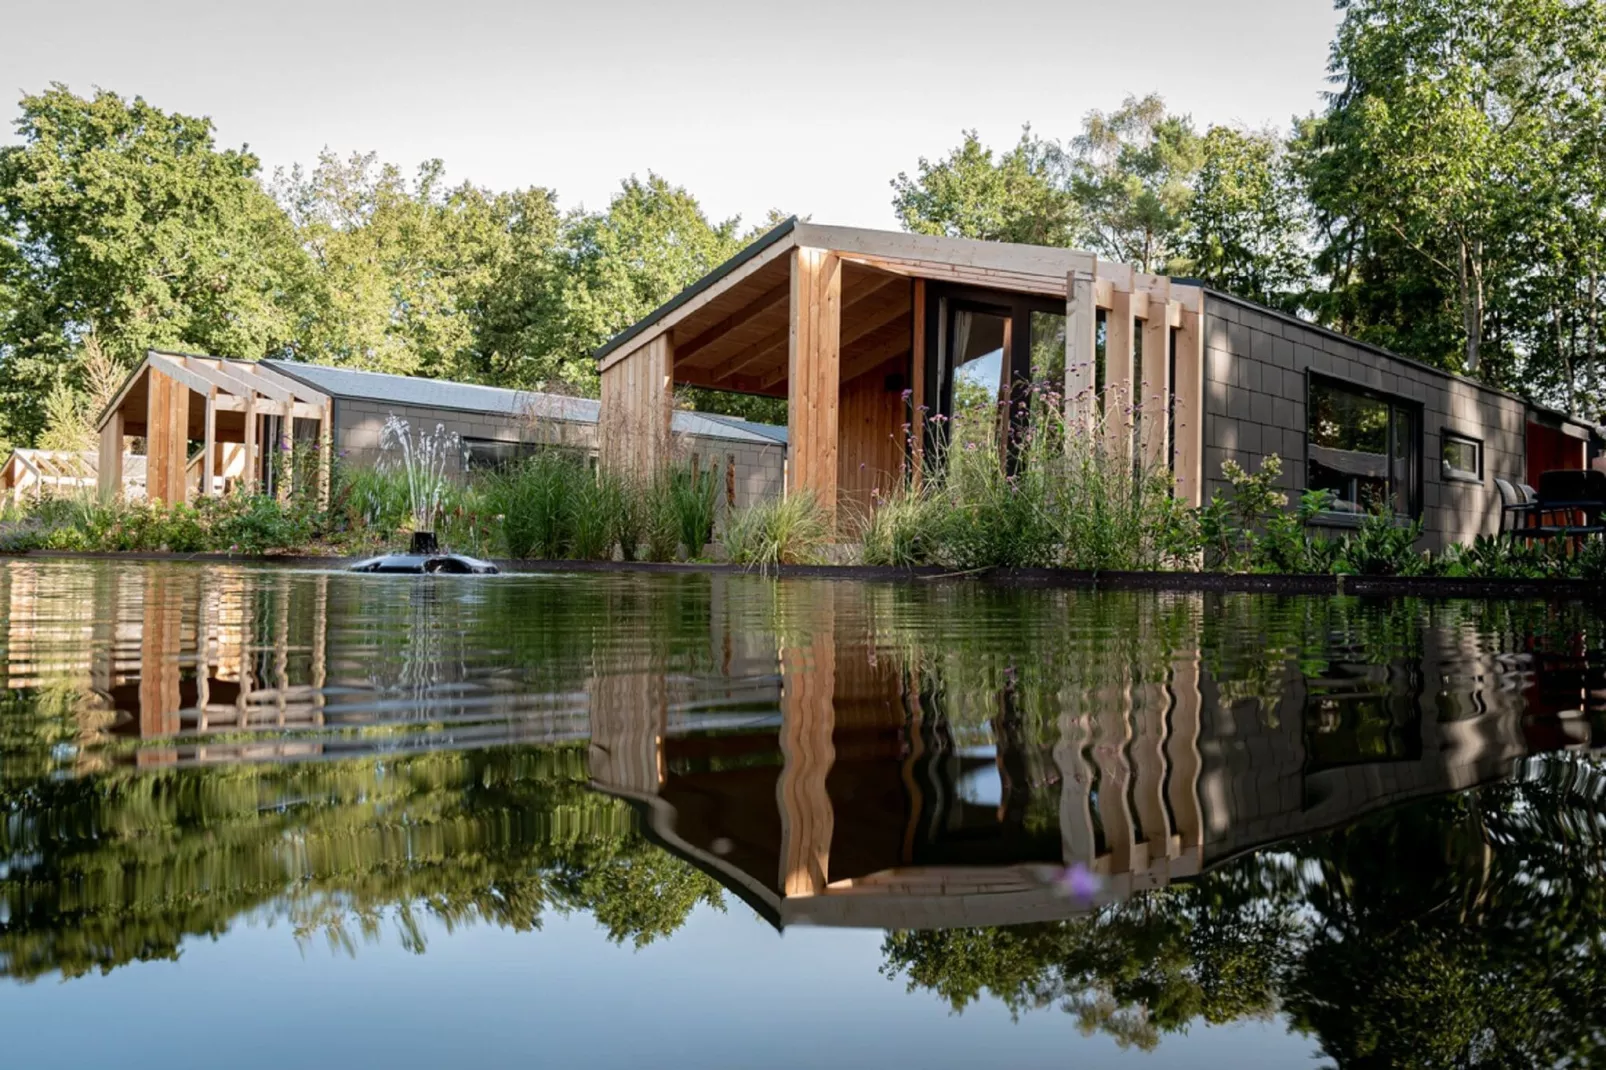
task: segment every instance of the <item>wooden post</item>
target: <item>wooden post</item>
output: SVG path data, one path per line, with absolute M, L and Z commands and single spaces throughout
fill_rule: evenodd
M 1091 435 L 1095 426 L 1097 355 L 1097 314 L 1093 279 L 1079 278 L 1073 271 L 1067 278 L 1066 345 L 1064 394 L 1065 412 L 1073 434 Z
M 1205 420 L 1204 377 L 1204 353 L 1202 323 L 1202 307 L 1190 309 L 1184 301 L 1175 342 L 1176 381 L 1174 390 L 1176 449 L 1174 455 L 1178 497 L 1195 508 L 1203 504 L 1204 473 L 1203 469 L 1204 451 L 1202 434 Z
M 1134 402 L 1139 406 L 1143 461 L 1148 465 L 1164 464 L 1169 456 L 1169 411 L 1171 391 L 1170 372 L 1170 331 L 1166 293 L 1156 295 L 1151 291 L 1144 328 L 1142 355 L 1142 380 L 1135 393 Z
M 121 495 L 123 488 L 124 416 L 119 409 L 112 412 L 100 432 L 99 451 L 97 473 L 97 489 L 100 500 L 104 503 L 111 503 Z
M 1116 289 L 1112 294 L 1112 307 L 1106 317 L 1105 383 L 1103 412 L 1105 447 L 1113 457 L 1131 457 L 1133 432 L 1132 407 L 1136 401 L 1132 379 L 1135 327 L 1131 292 Z
M 243 471 L 240 483 L 247 493 L 254 493 L 257 485 L 258 463 L 258 455 L 257 440 L 258 436 L 256 396 L 254 391 L 246 395 L 244 413 L 243 452 Z
M 791 461 L 787 491 L 810 490 L 822 509 L 834 516 L 837 503 L 838 465 L 838 415 L 840 376 L 841 261 L 834 253 L 818 248 L 798 248 L 792 253 L 788 367 L 789 381 L 789 446 Z
M 201 472 L 201 482 L 200 495 L 209 496 L 216 494 L 215 478 L 217 463 L 216 452 L 216 405 L 217 391 L 215 386 L 206 397 L 204 415 L 204 442 Z
M 318 477 L 319 481 L 318 496 L 320 507 L 327 507 L 332 488 L 333 434 L 333 400 L 324 403 L 320 420 L 318 443 Z
M 282 473 L 282 485 L 276 485 L 276 491 L 280 500 L 287 500 L 294 491 L 295 439 L 294 399 L 283 402 L 283 414 L 279 440 L 274 443 L 274 457 Z
M 919 490 L 923 481 L 927 366 L 926 361 L 926 281 L 918 278 L 913 281 L 912 310 L 910 440 L 908 447 L 912 467 L 911 482 L 914 489 Z

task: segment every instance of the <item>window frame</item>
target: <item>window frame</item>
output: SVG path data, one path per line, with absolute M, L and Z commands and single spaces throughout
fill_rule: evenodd
M 1441 429 L 1441 448 L 1440 459 L 1441 477 L 1447 481 L 1482 485 L 1485 480 L 1485 444 L 1484 439 L 1447 427 Z M 1452 467 L 1446 455 L 1445 445 L 1452 441 L 1473 446 L 1476 452 L 1476 470 L 1466 470 Z
M 1396 436 L 1396 410 L 1407 410 L 1412 413 L 1414 426 L 1409 444 L 1411 450 L 1405 495 L 1411 510 L 1403 513 L 1397 510 L 1392 513 L 1396 522 L 1413 522 L 1424 517 L 1423 471 L 1425 467 L 1424 410 L 1422 403 L 1348 378 L 1307 369 L 1305 376 L 1304 458 L 1301 485 L 1309 490 L 1309 468 L 1312 443 L 1311 426 L 1314 388 L 1321 383 L 1345 392 L 1384 403 L 1389 409 L 1388 440 L 1391 448 Z M 1338 527 L 1359 527 L 1366 513 L 1333 510 L 1323 510 L 1312 519 L 1313 524 Z M 1390 499 L 1396 497 L 1392 469 L 1389 478 Z

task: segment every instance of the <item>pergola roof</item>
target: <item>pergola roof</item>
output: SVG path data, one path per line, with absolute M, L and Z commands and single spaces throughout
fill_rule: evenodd
M 136 407 L 143 401 L 147 370 L 155 370 L 204 397 L 212 397 L 220 411 L 243 411 L 257 403 L 280 410 L 290 405 L 294 416 L 318 420 L 329 399 L 325 394 L 303 383 L 281 374 L 263 362 L 245 361 L 210 356 L 150 350 L 141 364 L 133 370 L 118 392 L 97 418 L 97 429 L 105 427 L 112 414 L 133 403 Z

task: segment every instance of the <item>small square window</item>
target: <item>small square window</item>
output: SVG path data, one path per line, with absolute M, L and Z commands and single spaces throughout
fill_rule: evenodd
M 1443 475 L 1447 479 L 1465 481 L 1481 482 L 1483 477 L 1483 443 L 1477 439 L 1447 431 L 1444 435 L 1441 454 Z

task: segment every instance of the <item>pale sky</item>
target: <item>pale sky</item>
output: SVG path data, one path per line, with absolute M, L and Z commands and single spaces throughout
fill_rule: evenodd
M 562 207 L 602 208 L 622 177 L 654 170 L 694 193 L 714 219 L 736 214 L 755 224 L 771 206 L 833 224 L 894 227 L 888 180 L 923 156 L 942 157 L 970 127 L 996 148 L 1013 144 L 1024 122 L 1046 137 L 1068 139 L 1089 109 L 1113 110 L 1126 94 L 1156 91 L 1197 122 L 1281 127 L 1322 103 L 1328 50 L 1337 19 L 1330 0 L 1061 0 L 928 0 L 924 3 L 822 0 L 786 5 L 709 1 L 537 3 L 298 0 L 0 0 L 3 140 L 15 140 L 16 98 L 59 80 L 84 95 L 97 85 L 169 110 L 212 117 L 220 146 L 250 145 L 266 168 L 314 161 L 320 150 L 373 151 L 408 170 L 431 156 L 445 160 L 449 178 L 501 189 L 534 184 L 557 189 Z

